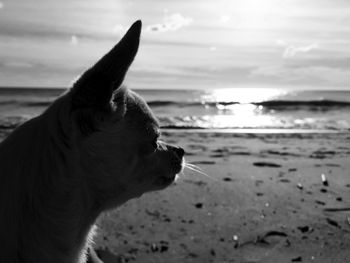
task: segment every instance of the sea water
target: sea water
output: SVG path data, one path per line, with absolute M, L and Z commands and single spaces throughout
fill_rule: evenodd
M 158 118 L 162 129 L 173 130 L 208 132 L 214 131 L 219 132 L 345 132 L 350 130 L 350 91 L 338 90 L 291 90 L 258 88 L 250 89 L 231 88 L 233 89 L 199 90 L 136 90 L 148 103 Z M 24 121 L 41 113 L 51 104 L 54 99 L 62 93 L 65 89 L 41 88 L 0 88 L 0 127 L 7 128 L 15 127 Z

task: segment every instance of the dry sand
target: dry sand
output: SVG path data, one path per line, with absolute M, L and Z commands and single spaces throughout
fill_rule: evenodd
M 350 262 L 350 161 L 350 134 L 221 134 L 209 133 L 163 132 L 163 139 L 168 142 L 183 146 L 187 153 L 187 161 L 200 167 L 209 175 L 208 177 L 186 170 L 177 183 L 162 191 L 146 194 L 138 199 L 130 201 L 122 207 L 101 216 L 98 223 L 99 228 L 95 246 L 101 249 L 104 257 L 109 250 L 120 258 L 111 262 L 160 262 L 164 263 L 181 262 L 265 262 L 273 263 L 294 262 Z M 1 125 L 0 137 L 6 136 L 14 127 Z M 323 173 L 329 185 L 323 183 L 321 177 Z
M 187 152 L 187 161 L 201 167 L 210 177 L 203 176 L 187 170 L 176 184 L 163 191 L 147 194 L 136 200 L 132 200 L 120 208 L 102 216 L 99 221 L 100 230 L 96 240 L 97 247 L 108 249 L 119 256 L 119 262 L 272 262 L 350 262 L 350 198 L 350 179 L 349 175 L 350 135 L 342 134 L 251 134 L 166 133 L 162 135 L 166 141 L 183 146 Z M 323 173 L 329 185 L 323 183 L 321 177 Z

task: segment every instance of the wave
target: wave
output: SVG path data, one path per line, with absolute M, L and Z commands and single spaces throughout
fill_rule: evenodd
M 293 106 L 291 107 L 300 106 L 304 106 L 308 107 L 312 106 L 321 107 L 350 107 L 350 101 L 345 101 L 325 100 L 311 100 L 307 101 L 295 100 L 272 100 L 268 101 L 265 101 L 257 103 L 252 103 L 252 104 L 260 106 L 271 107 L 288 107 Z
M 160 107 L 169 106 L 188 107 L 195 106 L 210 105 L 214 106 L 218 103 L 206 102 L 183 102 L 175 101 L 157 100 L 150 100 L 152 101 L 147 101 L 147 104 L 152 107 Z
M 10 117 L 5 117 L 2 119 L 0 119 L 0 130 L 2 130 L 6 129 L 11 130 L 17 127 L 27 120 L 27 118 L 23 116 L 8 116 Z
M 11 100 L 2 100 L 4 101 L 0 101 L 0 106 L 12 105 L 16 105 L 24 107 L 47 107 L 52 104 L 52 103 L 51 99 L 50 101 L 29 101 Z
M 181 125 L 174 124 L 170 125 L 163 125 L 162 124 L 161 129 L 166 129 L 183 130 L 183 129 L 190 130 L 200 130 L 211 129 L 212 127 L 208 128 L 210 127 L 197 126 L 193 125 Z
M 148 105 L 152 107 L 165 107 L 169 106 L 182 107 L 216 107 L 218 108 L 223 107 L 223 108 L 232 106 L 237 105 L 246 105 L 248 104 L 257 106 L 261 106 L 266 108 L 277 109 L 284 109 L 307 108 L 325 108 L 323 109 L 332 108 L 343 108 L 350 107 L 350 101 L 323 100 L 270 100 L 258 102 L 241 103 L 236 101 L 229 101 L 231 102 L 223 101 L 216 102 L 208 101 L 187 102 L 169 101 L 163 101 L 158 100 L 154 101 L 149 101 Z
M 5 101 L 0 101 L 0 106 L 10 105 L 17 104 L 18 104 L 18 101 L 14 100 L 3 100 Z
M 167 106 L 177 105 L 181 104 L 181 103 L 174 101 L 161 101 L 157 100 L 155 101 L 149 101 L 146 103 L 150 106 L 156 107 Z
M 21 106 L 32 107 L 47 107 L 51 105 L 52 103 L 52 101 L 34 101 L 30 102 L 20 102 Z
M 215 132 L 224 133 L 231 132 L 256 133 L 258 130 L 258 133 L 268 133 L 272 132 L 283 133 L 338 133 L 344 132 L 348 133 L 350 130 L 350 128 L 346 129 L 340 129 L 336 127 L 323 127 L 322 129 L 313 127 L 285 127 L 281 126 L 271 127 L 231 127 L 227 128 L 215 127 L 209 127 L 185 125 L 178 125 L 161 125 L 161 129 L 165 131 L 169 130 L 174 131 L 176 130 L 181 131 L 189 131 L 204 132 L 206 131 L 211 132 Z

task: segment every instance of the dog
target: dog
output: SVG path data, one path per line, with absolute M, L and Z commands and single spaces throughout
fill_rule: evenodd
M 17 263 L 82 263 L 86 261 L 86 254 L 92 240 L 95 219 L 104 211 L 118 207 L 130 199 L 139 197 L 146 192 L 164 189 L 171 184 L 183 168 L 184 152 L 182 148 L 159 141 L 160 131 L 159 123 L 144 100 L 134 92 L 122 86 L 123 80 L 138 50 L 142 24 L 140 20 L 134 23 L 117 45 L 90 68 L 62 95 L 52 103 L 44 113 L 24 123 L 11 133 L 0 145 L 0 239 L 0 262 Z

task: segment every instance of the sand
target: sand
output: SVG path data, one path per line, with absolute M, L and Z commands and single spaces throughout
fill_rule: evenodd
M 187 169 L 177 182 L 165 190 L 147 194 L 101 216 L 98 221 L 99 230 L 95 240 L 96 246 L 104 258 L 108 255 L 106 251 L 118 255 L 117 259 L 105 262 L 163 262 L 167 263 L 178 262 L 304 262 L 350 262 L 350 161 L 350 134 L 239 134 L 163 132 L 163 140 L 183 147 L 186 151 L 186 158 L 188 162 L 199 166 L 208 176 L 202 175 Z M 1 137 L 6 136 L 12 129 L 11 125 L 0 130 Z M 322 173 L 327 181 L 322 181 Z
M 350 135 L 344 134 L 232 134 L 163 132 L 163 140 L 182 146 L 186 149 L 188 162 L 197 165 L 207 173 L 208 177 L 185 169 L 184 174 L 176 183 L 163 191 L 145 194 L 141 198 L 130 201 L 123 206 L 101 216 L 98 223 L 99 229 L 95 246 L 119 255 L 119 262 L 290 262 L 350 262 L 350 179 L 349 175 Z M 322 173 L 327 181 L 322 181 Z

